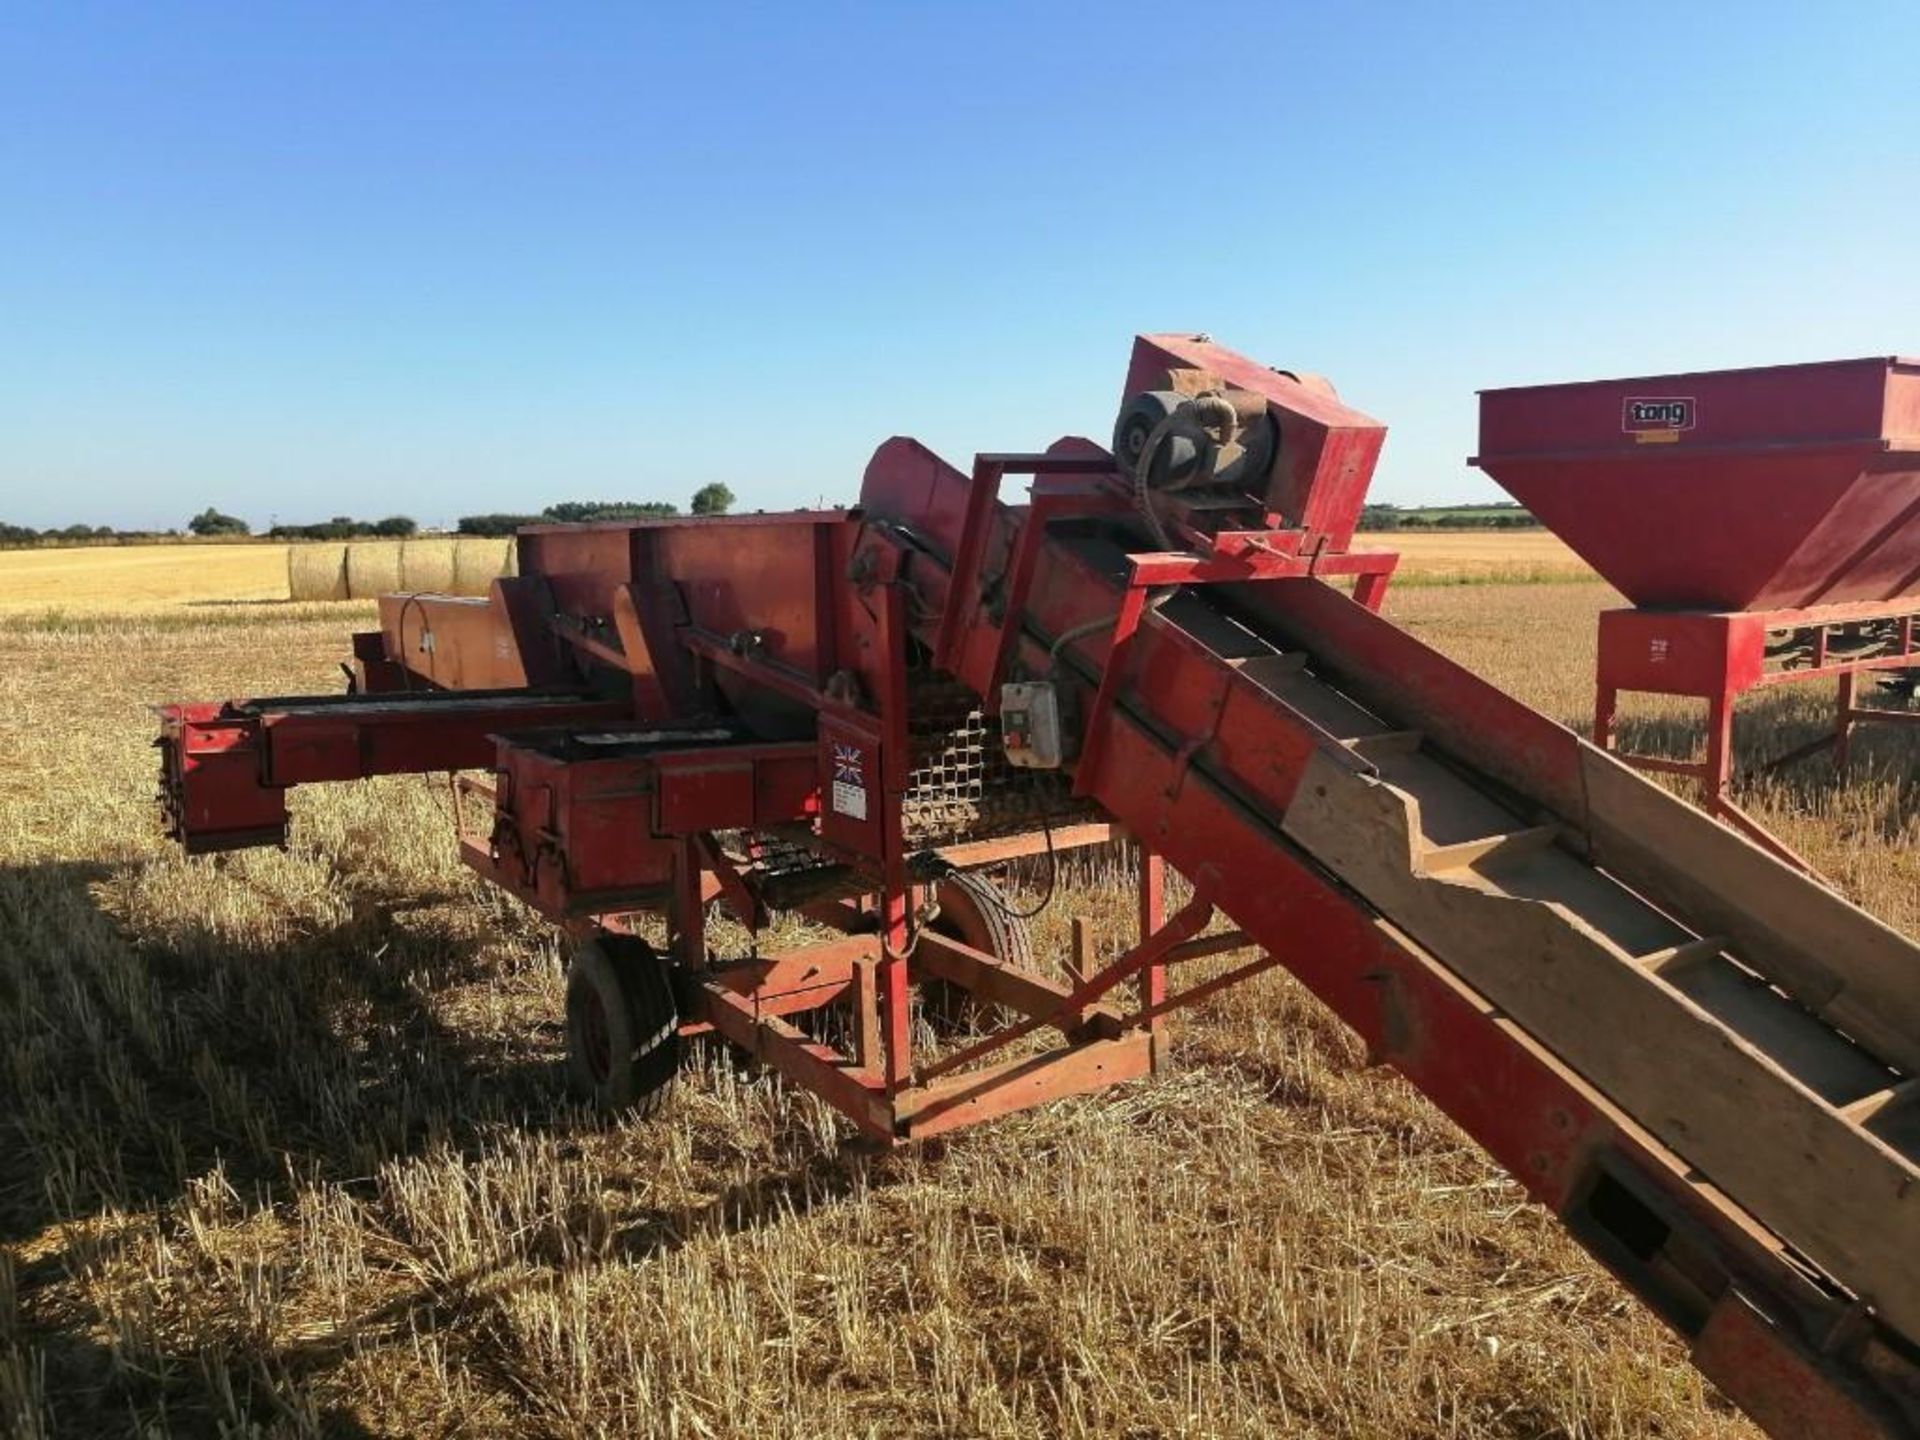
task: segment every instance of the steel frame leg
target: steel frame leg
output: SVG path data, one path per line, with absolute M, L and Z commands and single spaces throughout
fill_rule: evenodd
M 1836 771 L 1844 772 L 1850 764 L 1852 736 L 1857 717 L 1857 694 L 1858 672 L 1846 670 L 1839 675 L 1837 683 L 1837 707 L 1834 743 L 1834 761 Z
M 1143 841 L 1139 841 L 1138 944 L 1143 944 L 1165 924 L 1165 859 Z M 1147 1022 L 1153 1071 L 1157 1073 L 1165 1067 L 1167 1043 L 1165 1014 L 1155 1008 L 1163 1005 L 1167 997 L 1165 963 L 1157 962 L 1148 965 L 1140 974 L 1138 988 L 1143 1012 L 1149 1017 Z
M 706 904 L 702 859 L 696 839 L 688 838 L 677 847 L 673 891 L 668 908 L 669 950 L 676 962 L 689 973 L 707 969 L 705 926 Z
M 1732 734 L 1734 695 L 1723 690 L 1717 696 L 1709 697 L 1706 754 L 1701 783 L 1707 794 L 1709 807 L 1715 813 L 1723 814 L 1732 807 L 1729 795 L 1733 763 Z
M 883 948 L 876 975 L 884 1081 L 887 1095 L 894 1096 L 911 1082 L 912 1068 L 908 957 L 908 892 L 890 884 L 881 896 Z
M 1691 778 L 1697 786 L 1699 807 L 1773 855 L 1807 874 L 1817 873 L 1809 863 L 1744 812 L 1730 797 L 1734 760 L 1732 729 L 1737 691 L 1727 690 L 1702 696 L 1707 702 L 1706 751 L 1703 760 L 1680 762 L 1622 753 L 1616 747 L 1619 688 L 1602 683 L 1596 687 L 1593 738 L 1595 745 L 1636 768 Z M 1851 696 L 1850 676 L 1842 676 L 1842 695 Z M 1848 702 L 1844 700 L 1842 726 L 1847 724 Z
M 1733 769 L 1732 727 L 1736 692 L 1725 691 L 1709 698 L 1706 759 L 1700 773 L 1700 784 L 1705 796 L 1703 808 L 1760 847 L 1786 863 L 1808 874 L 1819 874 L 1812 865 L 1733 802 L 1729 794 Z

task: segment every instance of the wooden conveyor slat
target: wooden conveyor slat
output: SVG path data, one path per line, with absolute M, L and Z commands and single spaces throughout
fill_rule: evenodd
M 1371 763 L 1375 774 L 1318 754 L 1281 822 L 1282 831 L 1788 1243 L 1870 1301 L 1908 1337 L 1920 1336 L 1920 1133 L 1912 1118 L 1920 1032 L 1905 1015 L 1879 1012 L 1874 1034 L 1863 1034 L 1853 981 L 1870 992 L 1889 976 L 1884 948 L 1863 975 L 1814 969 L 1781 956 L 1672 901 L 1688 891 L 1684 876 L 1662 877 L 1667 901 L 1657 906 L 1590 860 L 1588 835 L 1545 805 L 1533 805 L 1433 744 L 1430 717 L 1371 709 L 1329 681 L 1316 660 L 1296 664 L 1303 637 L 1288 635 L 1286 663 L 1242 656 L 1228 662 L 1289 711 Z M 1812 901 L 1819 884 L 1776 866 L 1771 881 Z M 1659 836 L 1642 835 L 1641 863 L 1659 865 Z M 1920 981 L 1920 952 L 1904 941 L 1914 976 Z

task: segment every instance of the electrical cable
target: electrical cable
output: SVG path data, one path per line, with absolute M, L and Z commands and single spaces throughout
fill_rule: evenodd
M 1171 437 L 1186 430 L 1189 424 L 1201 429 L 1202 481 L 1211 473 L 1219 451 L 1195 416 L 1202 400 L 1212 401 L 1227 412 L 1223 432 L 1230 440 L 1235 419 L 1230 405 L 1220 396 L 1204 396 L 1183 405 L 1165 417 L 1151 431 L 1135 461 L 1132 482 L 1134 505 L 1162 552 L 1176 548 L 1153 505 L 1149 483 L 1152 464 L 1160 447 Z M 1059 634 L 1048 651 L 1048 673 L 1056 671 L 1060 656 L 1068 645 L 1116 624 L 1118 612 L 1083 623 Z M 1148 596 L 1144 614 L 1155 613 L 1171 599 L 1177 587 L 1165 587 Z
M 1058 878 L 1058 859 L 1052 835 L 1050 821 L 1043 806 L 1039 817 L 1045 843 L 1045 852 L 1049 863 L 1046 888 L 1040 899 L 1031 909 L 1023 911 L 1015 909 L 999 898 L 998 893 L 988 892 L 985 896 L 993 906 L 1009 919 L 1023 922 L 1036 917 L 1049 907 L 1055 897 Z M 1040 787 L 1036 780 L 1036 793 Z
M 422 592 L 410 592 L 405 595 L 396 623 L 396 631 L 402 653 L 400 664 L 404 691 L 410 692 L 413 688 L 411 670 L 405 659 L 405 625 L 408 608 L 418 607 L 421 620 L 421 648 L 429 657 L 429 684 L 437 684 L 435 665 L 435 650 L 432 643 L 432 628 L 421 600 Z

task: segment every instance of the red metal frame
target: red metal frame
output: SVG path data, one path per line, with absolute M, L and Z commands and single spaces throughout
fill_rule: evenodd
M 1265 490 L 1258 498 L 1270 516 L 1269 529 L 1297 531 L 1299 554 L 1340 554 L 1350 547 L 1386 434 L 1385 425 L 1343 403 L 1325 378 L 1270 368 L 1216 343 L 1207 335 L 1160 333 L 1136 339 L 1122 399 L 1145 390 L 1180 388 L 1175 377 L 1182 372 L 1202 386 L 1217 383 L 1265 397 L 1267 413 L 1279 431 L 1278 455 Z
M 1755 689 L 1827 679 L 1837 684 L 1834 731 L 1764 763 L 1774 769 L 1831 748 L 1837 768 L 1848 765 L 1852 730 L 1859 723 L 1920 724 L 1920 713 L 1859 705 L 1857 684 L 1861 675 L 1920 668 L 1920 600 L 1909 598 L 1889 602 L 1764 611 L 1722 612 L 1615 609 L 1600 616 L 1594 730 L 1594 741 L 1640 769 L 1686 777 L 1697 784 L 1704 807 L 1758 844 L 1804 870 L 1807 863 L 1735 804 L 1730 794 L 1735 768 L 1731 726 L 1738 698 Z M 1694 697 L 1707 703 L 1705 753 L 1682 760 L 1620 750 L 1617 745 L 1618 698 L 1623 691 Z M 1834 656 L 1829 641 L 1835 628 L 1875 623 L 1892 628 L 1892 648 L 1857 657 Z M 1808 635 L 1805 662 L 1769 669 L 1767 654 L 1770 637 Z
M 394 700 L 369 696 L 296 697 L 292 699 L 179 704 L 161 707 L 162 796 L 170 834 L 192 854 L 282 842 L 287 829 L 286 791 L 297 785 L 391 774 L 474 768 L 492 763 L 495 733 L 536 726 L 602 724 L 627 718 L 627 704 L 570 693 L 519 692 L 438 692 Z
M 933 644 L 935 665 L 957 674 L 974 674 L 973 658 L 983 651 L 991 656 L 983 677 L 983 694 L 992 697 L 1006 673 L 1049 524 L 1055 520 L 1133 515 L 1135 501 L 1116 487 L 1111 457 L 1101 450 L 1088 453 L 1077 446 L 1043 455 L 982 455 L 975 462 L 952 572 L 958 579 L 958 598 L 946 604 Z M 1395 552 L 1304 550 L 1307 531 L 1278 529 L 1187 534 L 1205 553 L 1146 553 L 1130 556 L 1133 576 L 1111 643 L 1121 646 L 1137 623 L 1147 588 L 1316 576 L 1327 579 L 1354 578 L 1356 600 L 1377 613 L 1400 557 Z M 1004 525 L 997 505 L 1001 480 L 1010 473 L 1036 476 L 1027 511 L 1012 540 L 1010 553 L 998 575 L 989 578 L 982 562 Z

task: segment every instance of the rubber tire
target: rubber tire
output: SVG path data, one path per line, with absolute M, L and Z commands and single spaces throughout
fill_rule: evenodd
M 666 964 L 645 942 L 632 937 L 607 935 L 583 942 L 571 958 L 566 997 L 569 1080 L 576 1095 L 604 1115 L 652 1116 L 666 1103 L 681 1063 L 679 1019 Z
M 1034 967 L 1034 947 L 1028 921 L 1004 913 L 1005 898 L 991 880 L 977 872 L 957 872 L 937 882 L 938 913 L 926 928 L 988 954 L 1002 963 L 1031 971 Z M 920 982 L 922 1011 L 936 1033 L 955 1034 L 971 1029 L 990 1028 L 1007 1018 L 1003 1007 L 982 1002 L 960 987 L 944 980 L 931 979 Z
M 994 883 L 978 872 L 956 872 L 940 880 L 935 887 L 939 910 L 928 928 L 989 954 L 1002 963 L 1032 970 L 1034 949 L 1029 923 L 1006 913 L 1006 900 Z

